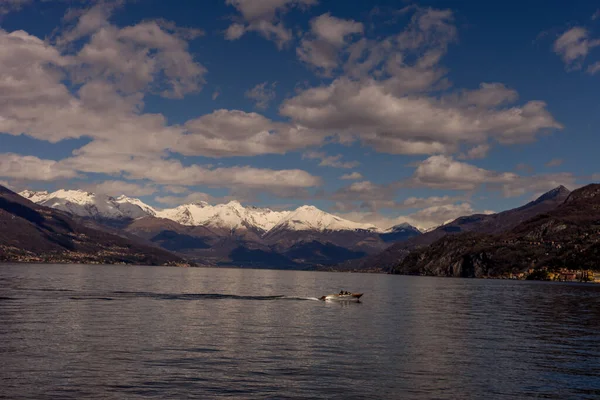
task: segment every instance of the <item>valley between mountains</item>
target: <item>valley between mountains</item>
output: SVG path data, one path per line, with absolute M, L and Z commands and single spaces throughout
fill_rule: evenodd
M 133 248 L 137 257 L 128 256 L 126 250 L 97 262 L 147 263 L 165 265 L 233 266 L 261 268 L 361 271 L 443 276 L 486 277 L 544 267 L 559 268 L 581 264 L 593 269 L 599 247 L 600 202 L 600 185 L 589 185 L 572 192 L 561 186 L 520 207 L 494 214 L 478 214 L 461 217 L 424 233 L 406 223 L 383 231 L 372 225 L 353 222 L 325 212 L 313 206 L 303 206 L 294 210 L 280 211 L 243 205 L 236 201 L 216 205 L 200 202 L 162 210 L 156 209 L 137 199 L 124 196 L 113 197 L 77 190 L 59 190 L 53 193 L 26 191 L 16 194 L 3 187 L 0 193 L 0 214 L 4 228 L 0 237 L 1 261 L 27 261 L 27 257 L 55 260 L 64 248 L 64 253 L 92 250 L 78 232 L 101 232 L 93 244 L 109 250 L 118 240 L 122 249 Z M 27 230 L 38 232 L 37 245 L 28 242 Z M 63 221 L 59 224 L 65 232 L 60 240 L 51 235 L 61 232 L 55 226 L 57 217 Z M 140 256 L 142 249 L 153 256 L 146 259 Z M 52 219 L 54 225 L 47 223 L 47 218 Z

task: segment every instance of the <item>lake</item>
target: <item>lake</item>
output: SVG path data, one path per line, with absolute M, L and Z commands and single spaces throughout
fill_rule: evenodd
M 12 399 L 150 398 L 329 399 L 460 399 L 566 398 L 595 399 L 600 398 L 600 285 L 540 282 L 397 276 L 393 275 L 238 269 L 222 269 L 81 265 L 0 265 L 0 397 Z M 365 293 L 359 304 L 316 301 L 319 296 L 343 290 Z

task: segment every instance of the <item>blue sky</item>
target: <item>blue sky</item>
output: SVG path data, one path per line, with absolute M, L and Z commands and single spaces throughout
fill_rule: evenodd
M 157 207 L 169 207 L 202 199 L 214 203 L 237 199 L 246 204 L 284 208 L 310 204 L 354 220 L 387 226 L 406 221 L 425 228 L 462 215 L 513 208 L 562 183 L 571 190 L 600 178 L 596 155 L 600 117 L 600 9 L 590 2 L 534 1 L 529 2 L 431 1 L 396 1 L 362 2 L 302 0 L 136 1 L 62 1 L 6 0 L 0 4 L 0 182 L 16 190 L 78 188 L 113 195 L 124 194 L 140 198 Z

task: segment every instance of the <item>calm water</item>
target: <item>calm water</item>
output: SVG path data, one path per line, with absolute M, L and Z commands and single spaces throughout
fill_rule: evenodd
M 0 398 L 143 398 L 341 399 L 572 398 L 600 398 L 600 285 L 569 284 L 309 272 L 230 269 L 191 269 L 152 267 L 98 266 L 0 265 Z M 342 289 L 366 293 L 359 304 L 332 304 L 310 299 Z M 267 296 L 286 295 L 278 300 Z

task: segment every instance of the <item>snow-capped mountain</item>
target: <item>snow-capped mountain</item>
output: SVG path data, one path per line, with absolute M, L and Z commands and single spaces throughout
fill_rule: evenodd
M 422 233 L 419 229 L 407 223 L 403 223 L 396 225 L 389 228 L 379 236 L 386 242 L 392 242 L 403 241 L 415 236 L 421 235 Z
M 290 211 L 280 211 L 250 206 L 244 206 L 237 201 L 214 205 L 204 202 L 185 204 L 174 208 L 162 209 L 153 208 L 139 199 L 124 196 L 115 197 L 78 190 L 60 190 L 51 193 L 45 192 L 23 191 L 20 195 L 36 203 L 91 219 L 153 243 L 170 251 L 175 251 L 190 259 L 211 265 L 247 265 L 282 268 L 311 268 L 315 265 L 331 265 L 381 251 L 395 240 L 403 240 L 419 231 L 409 225 L 400 225 L 384 231 L 371 224 L 353 222 L 311 206 L 305 205 Z
M 416 227 L 408 223 L 404 222 L 393 226 L 385 230 L 385 233 L 403 232 L 410 231 L 415 231 L 421 233 L 422 231 Z
M 133 210 L 137 210 L 136 207 L 138 207 L 144 211 L 147 215 L 156 216 L 157 210 L 141 201 L 141 200 L 135 198 L 131 198 L 124 195 L 121 195 L 114 200 L 119 204 L 119 208 L 122 210 L 126 210 L 128 209 Z
M 28 190 L 18 193 L 22 196 L 38 204 L 60 210 L 65 211 L 78 216 L 99 219 L 119 220 L 132 218 L 134 219 L 150 215 L 154 212 L 151 207 L 147 206 L 137 199 L 132 199 L 122 196 L 117 199 L 110 196 L 104 195 L 78 190 L 61 190 L 52 193 L 29 191 Z
M 282 218 L 271 230 L 271 232 L 284 230 L 295 231 L 317 231 L 321 232 L 328 231 L 357 230 L 377 231 L 377 227 L 371 224 L 367 224 L 350 221 L 334 215 L 325 212 L 313 206 L 305 206 L 300 207 Z
M 225 204 L 211 205 L 205 202 L 200 202 L 182 205 L 171 209 L 157 210 L 138 199 L 125 196 L 114 197 L 78 190 L 61 190 L 51 193 L 25 190 L 20 195 L 38 204 L 69 212 L 78 216 L 99 219 L 112 220 L 135 219 L 150 216 L 172 220 L 184 226 L 201 226 L 232 231 L 251 230 L 261 234 L 277 231 L 349 231 L 364 230 L 372 232 L 379 231 L 374 225 L 350 221 L 328 213 L 313 206 L 302 206 L 293 211 L 276 211 L 266 208 L 243 206 L 236 200 Z
M 204 226 L 231 230 L 250 229 L 257 229 L 265 232 L 269 230 L 274 226 L 284 217 L 291 212 L 285 211 L 278 212 L 266 208 L 248 207 L 244 207 L 237 201 L 231 201 L 228 203 L 215 205 L 213 206 L 205 202 L 201 202 L 183 205 L 172 209 L 168 209 L 157 212 L 156 216 L 160 218 L 166 218 L 188 226 Z
M 19 193 L 19 195 L 28 199 L 35 203 L 39 203 L 43 201 L 48 197 L 49 193 L 50 192 L 44 191 L 35 191 L 25 190 Z

